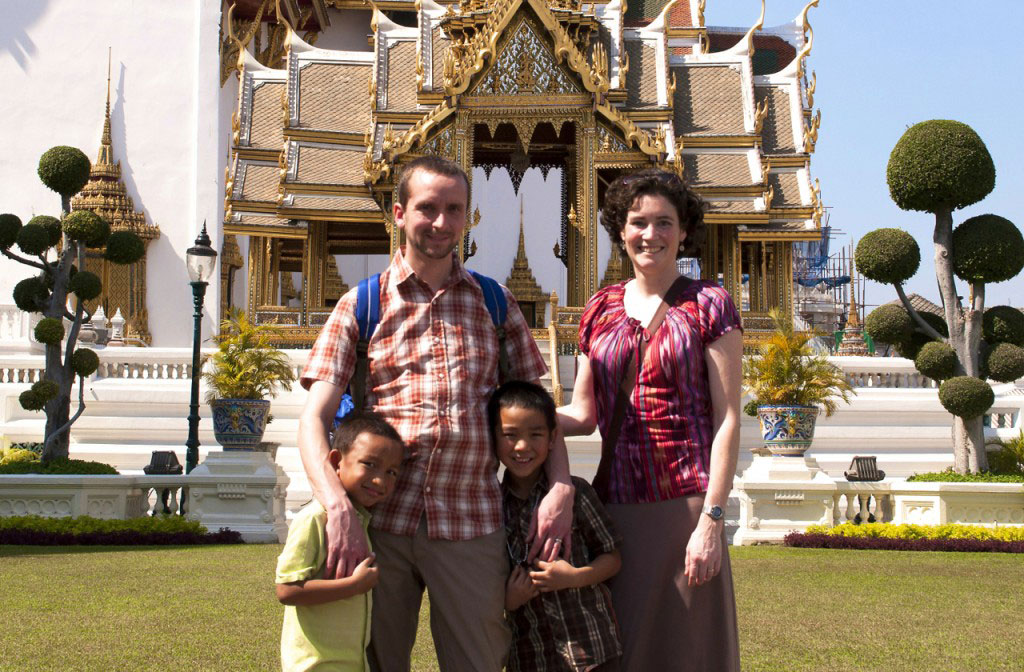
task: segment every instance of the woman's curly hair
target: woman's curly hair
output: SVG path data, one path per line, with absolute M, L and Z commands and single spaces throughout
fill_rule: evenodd
M 677 252 L 677 258 L 700 256 L 706 236 L 706 226 L 704 222 L 705 202 L 683 180 L 673 173 L 655 169 L 646 169 L 639 172 L 620 176 L 609 186 L 604 199 L 600 220 L 613 242 L 620 250 L 625 250 L 621 235 L 629 212 L 640 197 L 647 195 L 662 196 L 675 206 L 681 227 L 686 234 L 682 249 Z

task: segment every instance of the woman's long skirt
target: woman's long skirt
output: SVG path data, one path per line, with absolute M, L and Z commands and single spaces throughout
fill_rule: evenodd
M 616 615 L 620 626 L 624 651 L 621 672 L 739 672 L 740 664 L 735 603 L 728 551 L 723 532 L 723 555 L 720 574 L 701 586 L 688 587 L 684 572 L 686 545 L 700 518 L 705 495 L 699 494 L 662 502 L 634 504 L 610 504 L 605 506 L 622 538 L 622 569 L 609 583 Z

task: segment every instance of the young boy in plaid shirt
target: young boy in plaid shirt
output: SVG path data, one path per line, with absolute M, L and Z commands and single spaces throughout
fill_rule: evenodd
M 514 635 L 507 671 L 512 672 L 540 672 L 556 670 L 609 672 L 617 670 L 621 649 L 609 591 L 603 582 L 617 573 L 621 564 L 619 552 L 620 539 L 612 530 L 611 522 L 589 483 L 574 476 L 575 496 L 571 544 L 571 561 L 537 562 L 528 567 L 526 541 L 533 512 L 548 488 L 544 467 L 557 421 L 554 402 L 544 389 L 533 383 L 514 381 L 497 388 L 488 405 L 488 420 L 492 429 L 497 457 L 506 469 L 502 485 L 503 509 L 511 570 L 506 586 L 505 606 Z

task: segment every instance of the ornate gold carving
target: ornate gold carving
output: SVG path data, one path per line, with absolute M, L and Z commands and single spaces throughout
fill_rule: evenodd
M 806 105 L 808 110 L 813 108 L 814 96 L 816 89 L 816 72 L 812 71 L 810 83 L 806 85 L 805 89 L 806 95 Z
M 109 221 L 112 231 L 130 231 L 139 236 L 147 248 L 150 241 L 160 236 L 159 226 L 148 224 L 144 213 L 135 210 L 134 203 L 121 179 L 120 161 L 115 161 L 112 147 L 110 113 L 110 78 L 108 61 L 108 71 L 106 105 L 100 147 L 87 184 L 71 201 L 72 210 L 89 210 Z M 148 330 L 146 306 L 146 255 L 136 263 L 125 266 L 114 265 L 101 257 L 90 256 L 88 269 L 100 276 L 103 282 L 103 293 L 94 301 L 86 303 L 91 312 L 97 305 L 102 304 L 107 315 L 113 315 L 119 308 L 126 319 L 126 336 L 150 344 L 151 336 Z
M 819 0 L 810 0 L 798 16 L 797 20 L 801 23 L 804 39 L 804 45 L 797 56 L 797 72 L 798 80 L 803 78 L 803 60 L 810 54 L 813 43 L 813 30 L 808 20 L 808 12 L 811 7 L 817 7 Z
M 768 110 L 768 102 L 766 98 L 765 100 L 755 106 L 755 115 L 754 134 L 760 136 L 762 133 L 764 121 Z
M 765 191 L 763 196 L 766 209 L 771 208 L 775 193 L 775 188 L 773 184 L 767 184 Z
M 685 163 L 682 154 L 684 144 L 682 135 L 675 138 L 673 154 L 672 169 L 679 177 L 681 179 L 685 179 Z
M 628 52 L 624 49 L 620 49 L 619 54 L 619 89 L 626 89 L 626 78 L 629 70 L 630 64 Z
M 701 28 L 705 28 L 705 16 L 706 0 L 699 0 L 697 7 L 698 15 L 698 26 Z
M 803 146 L 804 152 L 809 154 L 814 152 L 821 121 L 821 110 L 819 109 L 809 123 L 804 123 Z
M 602 288 L 622 282 L 626 276 L 621 252 L 618 246 L 613 245 L 605 272 L 599 286 Z
M 344 281 L 340 274 L 335 257 L 331 254 L 327 254 L 326 259 L 326 274 L 324 294 L 324 298 L 330 302 L 335 302 L 348 292 L 349 287 Z
M 496 58 L 494 63 L 472 92 L 478 95 L 506 95 L 576 93 L 582 92 L 557 63 L 552 53 L 525 18 L 513 30 L 512 35 Z
M 677 83 L 675 71 L 671 71 L 670 76 L 667 94 L 668 94 L 667 101 L 669 109 L 674 109 L 674 99 L 676 91 Z
M 747 53 L 752 53 L 753 49 L 753 37 L 755 32 L 762 29 L 763 27 L 765 16 L 765 0 L 761 0 L 761 12 L 758 20 L 749 30 L 743 39 L 746 43 L 746 47 Z

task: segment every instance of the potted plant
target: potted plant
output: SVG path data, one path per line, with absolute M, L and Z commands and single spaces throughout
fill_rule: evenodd
M 816 335 L 812 332 L 796 332 L 792 323 L 777 310 L 770 313 L 775 329 L 768 341 L 759 346 L 757 354 L 745 359 L 743 366 L 744 385 L 753 399 L 745 408 L 748 414 L 758 417 L 766 447 L 775 456 L 803 456 L 813 440 L 816 418 L 823 406 L 827 417 L 837 410 L 839 398 L 848 403 L 853 390 L 847 382 L 841 369 L 830 363 L 824 354 L 815 354 L 810 342 Z
M 212 409 L 215 438 L 227 450 L 253 450 L 260 444 L 269 417 L 270 399 L 276 396 L 280 388 L 290 391 L 294 376 L 293 368 L 284 352 L 272 344 L 271 339 L 280 332 L 272 326 L 253 324 L 240 309 L 232 308 L 221 324 L 217 352 L 205 359 L 203 377 L 208 386 L 206 399 Z

